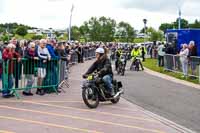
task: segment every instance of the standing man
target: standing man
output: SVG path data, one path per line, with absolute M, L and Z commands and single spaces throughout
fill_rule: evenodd
M 45 81 L 44 85 L 57 85 L 58 81 L 58 72 L 57 74 L 58 66 L 58 61 L 59 57 L 57 56 L 54 48 L 54 44 L 57 43 L 53 40 L 49 40 L 48 38 L 46 48 L 47 48 L 49 53 L 51 57 L 51 61 L 48 61 L 47 66 L 47 76 L 45 77 Z M 48 92 L 49 91 L 50 92 L 54 90 L 55 89 L 49 88 Z M 58 89 L 57 86 L 56 89 Z
M 159 67 L 163 67 L 164 66 L 164 62 L 165 48 L 164 43 L 160 44 L 162 43 L 160 43 L 157 49 L 158 53 L 158 65 Z

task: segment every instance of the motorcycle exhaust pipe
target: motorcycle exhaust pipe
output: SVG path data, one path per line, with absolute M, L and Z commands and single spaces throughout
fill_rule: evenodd
M 118 91 L 114 97 L 115 98 L 117 98 L 120 94 L 124 94 L 124 90 L 122 88 L 119 92 Z

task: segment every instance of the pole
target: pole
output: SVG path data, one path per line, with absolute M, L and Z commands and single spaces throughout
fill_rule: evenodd
M 179 7 L 179 17 L 178 28 L 181 29 L 181 11 Z
M 72 5 L 70 17 L 69 28 L 69 32 L 68 39 L 71 44 L 71 24 L 72 18 L 72 14 L 74 7 L 73 3 Z

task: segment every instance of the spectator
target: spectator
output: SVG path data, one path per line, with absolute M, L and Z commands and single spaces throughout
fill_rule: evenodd
M 166 62 L 165 61 L 166 65 L 166 69 L 168 70 L 172 70 L 173 66 L 173 54 L 174 56 L 173 48 L 171 43 L 167 44 L 166 44 L 165 48 L 166 50 L 165 51 L 166 55 L 165 56 L 165 60 Z
M 47 48 L 46 47 L 46 41 L 45 39 L 41 39 L 40 41 L 40 45 L 38 46 L 37 53 L 38 57 L 40 60 L 38 63 L 38 80 L 37 84 L 39 88 L 37 89 L 36 94 L 40 95 L 44 95 L 45 93 L 44 89 L 42 89 L 42 86 L 41 88 L 43 81 L 43 80 L 46 76 L 47 60 L 50 60 L 51 58 L 50 54 Z
M 19 86 L 19 80 L 21 79 L 22 69 L 22 62 L 20 61 L 21 62 L 14 61 L 15 69 L 13 75 L 14 73 L 15 83 L 15 88 L 18 88 Z M 16 47 L 15 52 L 19 54 L 21 58 L 22 57 L 23 59 L 23 52 L 22 47 L 24 47 L 24 42 L 22 39 L 19 43 L 15 38 L 12 40 L 12 43 L 13 41 Z
M 161 44 L 160 43 L 157 49 L 158 53 L 158 65 L 159 67 L 163 67 L 164 66 L 164 62 L 165 48 L 164 43 Z
M 61 60 L 60 65 L 61 65 L 60 68 L 60 81 L 62 81 L 69 78 L 68 77 L 68 76 L 66 72 L 66 63 L 67 65 L 70 59 L 69 58 L 65 52 L 65 48 L 63 44 L 61 43 L 59 43 L 57 48 L 56 51 L 57 54 Z M 59 89 L 58 92 L 60 91 Z
M 141 50 L 142 61 L 145 62 L 145 55 L 147 52 L 145 47 L 143 46 L 142 45 Z
M 58 79 L 57 68 L 58 70 L 58 61 L 59 57 L 56 54 L 54 47 L 56 44 L 55 40 L 49 40 L 48 38 L 47 42 L 48 40 L 46 47 L 47 48 L 52 60 L 51 61 L 47 61 L 47 74 L 44 80 L 43 84 L 44 86 L 53 85 L 57 85 Z M 54 91 L 54 87 L 49 87 L 45 89 L 46 91 L 46 92 L 50 93 Z M 56 88 L 57 90 L 57 87 Z
M 190 57 L 193 56 L 198 56 L 197 53 L 197 49 L 194 41 L 190 41 L 189 46 L 189 57 L 188 55 L 191 66 L 192 74 L 193 75 L 195 75 L 196 71 L 196 67 L 198 64 L 198 59 L 194 57 Z M 192 76 L 191 78 L 195 78 L 196 77 Z
M 78 59 L 80 63 L 83 63 L 83 54 L 84 56 L 83 46 L 81 45 L 79 45 L 78 49 L 79 59 Z
M 10 43 L 11 44 L 8 44 L 6 49 L 3 50 L 3 58 L 5 62 L 9 61 L 8 62 L 8 64 L 7 63 L 5 64 L 8 65 L 8 75 L 7 79 L 8 77 L 8 81 L 2 81 L 6 84 L 3 84 L 2 96 L 5 98 L 8 98 L 13 96 L 13 94 L 11 94 L 11 90 L 13 86 L 13 75 L 14 67 L 14 63 L 12 59 L 15 58 L 17 58 L 19 63 L 20 59 L 20 55 L 16 52 L 15 51 L 16 46 L 15 45 Z M 5 70 L 7 68 L 6 66 Z M 4 77 L 3 79 L 5 79 Z
M 2 50 L 0 48 L 0 79 L 2 79 L 2 62 L 3 64 L 2 57 Z
M 183 76 L 181 77 L 186 78 L 188 74 L 188 60 L 189 50 L 187 44 L 183 44 L 182 48 L 179 55 L 180 55 L 180 59 L 182 67 L 183 72 Z
M 56 51 L 55 51 L 57 56 L 64 61 L 69 61 L 69 58 L 67 56 L 67 54 L 66 54 L 64 45 L 61 43 L 59 43 L 56 49 Z
M 34 71 L 35 67 L 34 69 L 36 63 L 37 62 L 33 61 L 38 59 L 38 57 L 36 57 L 35 51 L 35 47 L 36 47 L 35 43 L 31 42 L 25 52 L 25 58 L 27 58 L 27 59 L 24 63 L 24 74 L 26 74 L 27 82 L 26 87 L 22 93 L 24 94 L 22 95 L 29 96 L 33 96 L 33 94 L 31 92 L 31 88 L 34 82 Z

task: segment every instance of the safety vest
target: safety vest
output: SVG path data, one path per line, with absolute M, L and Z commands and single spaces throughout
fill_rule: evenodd
M 131 53 L 131 56 L 134 57 L 140 56 L 140 50 L 139 49 L 137 50 L 134 49 Z

